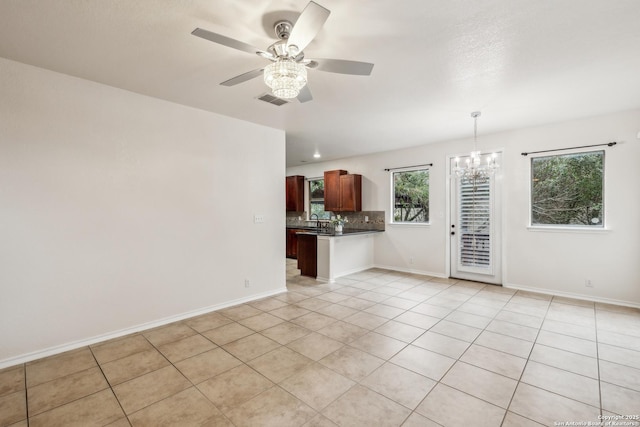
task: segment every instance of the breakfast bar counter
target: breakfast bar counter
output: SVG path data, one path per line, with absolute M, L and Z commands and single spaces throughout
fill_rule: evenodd
M 358 232 L 344 232 L 341 234 L 317 234 L 317 280 L 332 283 L 339 277 L 348 275 L 356 272 L 365 270 L 374 266 L 374 236 L 382 231 L 363 230 Z

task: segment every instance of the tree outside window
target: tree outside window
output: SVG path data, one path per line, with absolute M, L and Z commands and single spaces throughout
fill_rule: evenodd
M 393 173 L 393 223 L 429 223 L 429 169 L 418 169 L 420 170 L 401 171 Z
M 330 213 L 324 210 L 324 179 L 319 179 L 315 180 L 309 180 L 309 217 L 314 214 L 318 216 L 318 219 L 330 219 Z
M 603 191 L 604 187 L 604 151 L 596 151 L 572 154 L 531 158 L 531 225 L 580 226 L 602 227 L 604 223 Z

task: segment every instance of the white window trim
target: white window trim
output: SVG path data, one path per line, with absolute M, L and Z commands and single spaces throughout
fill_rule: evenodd
M 430 222 L 424 222 L 420 223 L 412 222 L 388 222 L 387 226 L 388 225 L 394 227 L 394 226 L 407 227 L 429 227 L 433 224 Z
M 607 224 L 608 218 L 608 209 L 607 196 L 608 192 L 606 188 L 607 183 L 606 174 L 606 151 L 602 148 L 583 149 L 567 149 L 561 154 L 536 153 L 526 156 L 528 164 L 528 176 L 527 180 L 528 188 L 528 221 L 527 230 L 537 232 L 551 232 L 582 233 L 598 233 L 611 231 Z M 591 152 L 603 152 L 604 157 L 603 168 L 603 202 L 604 206 L 603 213 L 604 220 L 602 225 L 594 226 L 578 225 L 572 226 L 568 225 L 532 224 L 532 163 L 534 158 L 578 154 L 589 153 Z
M 591 228 L 586 226 L 577 226 L 573 227 L 569 226 L 535 225 L 530 225 L 526 227 L 529 231 L 538 232 L 565 233 L 573 233 L 596 234 L 610 232 L 611 230 L 610 228 L 602 227 L 595 227 Z
M 394 179 L 394 173 L 403 172 L 407 172 L 427 170 L 429 173 L 429 186 L 430 190 L 429 199 L 429 211 L 431 211 L 431 167 L 427 166 L 422 166 L 420 167 L 411 167 L 394 169 L 389 173 L 390 191 L 390 207 L 388 225 L 392 226 L 411 227 L 427 227 L 431 226 L 431 212 L 429 213 L 429 222 L 398 222 L 394 221 L 394 212 L 395 208 L 394 203 L 395 194 Z

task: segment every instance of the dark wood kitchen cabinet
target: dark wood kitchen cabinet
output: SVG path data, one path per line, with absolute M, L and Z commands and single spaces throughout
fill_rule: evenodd
M 297 233 L 302 230 L 294 229 L 286 229 L 286 257 L 288 258 L 297 259 L 297 241 L 298 243 Z
M 347 174 L 347 171 L 343 170 L 324 171 L 324 210 L 333 212 L 340 211 L 341 202 L 340 201 L 340 177 Z
M 338 212 L 356 212 L 362 210 L 362 176 L 357 174 L 349 174 L 344 170 L 324 171 L 324 180 L 325 192 L 324 207 L 325 211 Z
M 317 236 L 312 234 L 298 234 L 298 267 L 301 271 L 301 275 L 315 278 L 317 275 Z
M 290 176 L 286 177 L 286 211 L 300 212 L 304 211 L 304 176 L 295 175 L 297 176 Z
M 362 198 L 361 194 L 362 182 L 362 176 L 357 174 L 349 174 L 340 176 L 341 212 L 358 212 L 362 210 L 362 204 L 361 202 Z

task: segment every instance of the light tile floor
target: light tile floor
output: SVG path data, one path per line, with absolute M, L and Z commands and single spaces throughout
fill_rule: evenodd
M 640 415 L 640 310 L 511 290 L 495 286 L 373 269 L 339 279 L 337 284 L 324 284 L 300 276 L 294 261 L 287 260 L 287 293 L 223 310 L 0 371 L 0 426 L 279 426 L 553 426 L 557 422 L 597 422 L 600 416 Z

